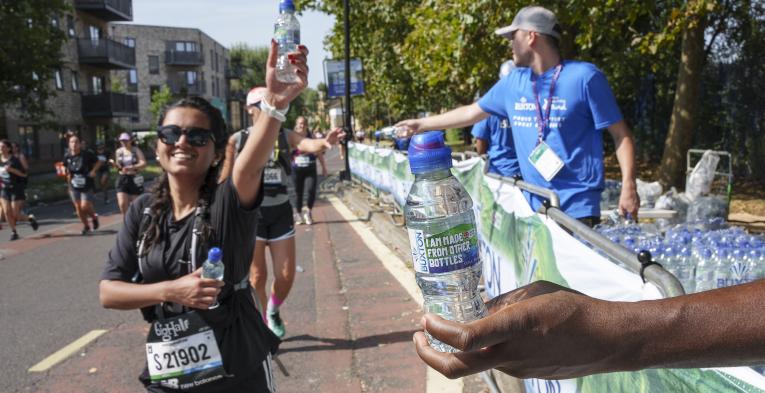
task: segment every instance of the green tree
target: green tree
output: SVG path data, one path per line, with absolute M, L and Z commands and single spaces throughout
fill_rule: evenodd
M 173 101 L 174 97 L 172 93 L 167 85 L 163 85 L 160 89 L 154 92 L 151 97 L 150 110 L 153 116 L 152 124 L 156 124 L 163 109 Z
M 62 55 L 61 48 L 66 40 L 60 19 L 70 7 L 65 0 L 1 0 L 0 5 L 0 35 L 5 38 L 0 41 L 0 108 L 11 106 L 19 106 L 26 118 L 37 118 L 48 113 L 45 102 L 53 93 L 51 82 L 54 70 L 62 65 Z

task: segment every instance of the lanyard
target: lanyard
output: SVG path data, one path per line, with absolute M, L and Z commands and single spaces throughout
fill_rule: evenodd
M 544 139 L 544 134 L 545 128 L 549 128 L 550 116 L 555 85 L 560 75 L 563 65 L 561 63 L 557 65 L 551 81 L 548 100 L 544 110 L 544 117 L 542 111 L 543 111 L 536 85 L 537 80 L 532 80 L 532 87 L 535 97 L 538 132 L 538 138 L 537 145 L 541 144 Z

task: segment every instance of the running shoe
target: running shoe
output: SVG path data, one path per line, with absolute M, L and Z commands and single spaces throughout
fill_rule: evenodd
M 20 238 L 16 231 L 13 231 L 10 239 L 12 241 L 18 240 Z
M 303 216 L 305 224 L 308 225 L 312 225 L 313 223 L 311 212 L 310 210 L 305 212 L 304 212 Z
M 100 225 L 97 214 L 92 217 L 92 226 L 94 231 L 98 229 Z
M 86 235 L 90 232 L 90 228 L 87 226 L 86 226 L 82 229 L 81 234 L 81 235 L 85 236 Z
M 270 329 L 277 337 L 281 338 L 285 336 L 285 327 L 279 313 L 268 313 L 268 325 Z
M 29 221 L 31 226 L 34 231 L 37 231 L 39 227 L 39 225 L 34 216 L 35 215 L 29 215 Z
M 300 225 L 304 224 L 302 215 L 299 213 L 295 213 L 294 216 L 294 221 L 296 225 Z

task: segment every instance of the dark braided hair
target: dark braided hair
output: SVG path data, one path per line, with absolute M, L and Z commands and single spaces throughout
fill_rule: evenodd
M 200 97 L 188 97 L 180 100 L 164 108 L 160 114 L 157 126 L 160 127 L 163 123 L 167 113 L 176 108 L 191 108 L 203 112 L 210 122 L 210 129 L 213 134 L 215 151 L 216 155 L 222 157 L 227 143 L 226 125 L 221 112 L 206 100 Z M 168 176 L 164 169 L 159 179 L 151 189 L 152 197 L 152 203 L 150 207 L 152 214 L 152 219 L 145 232 L 145 238 L 144 255 L 148 253 L 150 248 L 161 241 L 163 236 L 159 225 L 160 221 L 170 213 L 171 199 Z M 198 206 L 204 208 L 204 217 L 202 225 L 201 244 L 206 244 L 210 239 L 213 233 L 209 218 L 209 206 L 213 203 L 214 192 L 217 186 L 218 166 L 210 166 L 199 192 Z

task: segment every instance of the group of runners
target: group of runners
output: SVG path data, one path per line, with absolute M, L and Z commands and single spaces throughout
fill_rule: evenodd
M 129 133 L 122 133 L 118 138 L 121 146 L 116 150 L 113 157 L 103 144 L 98 144 L 95 152 L 88 149 L 83 148 L 83 142 L 77 134 L 71 132 L 66 135 L 68 148 L 64 157 L 63 166 L 69 192 L 76 213 L 83 225 L 81 235 L 86 235 L 100 226 L 97 214 L 93 206 L 97 184 L 103 194 L 104 202 L 108 202 L 108 195 L 111 167 L 115 168 L 119 175 L 116 182 L 117 205 L 124 217 L 130 202 L 144 192 L 143 178 L 140 172 L 146 165 L 146 160 L 142 151 L 137 147 L 133 145 L 133 139 Z

